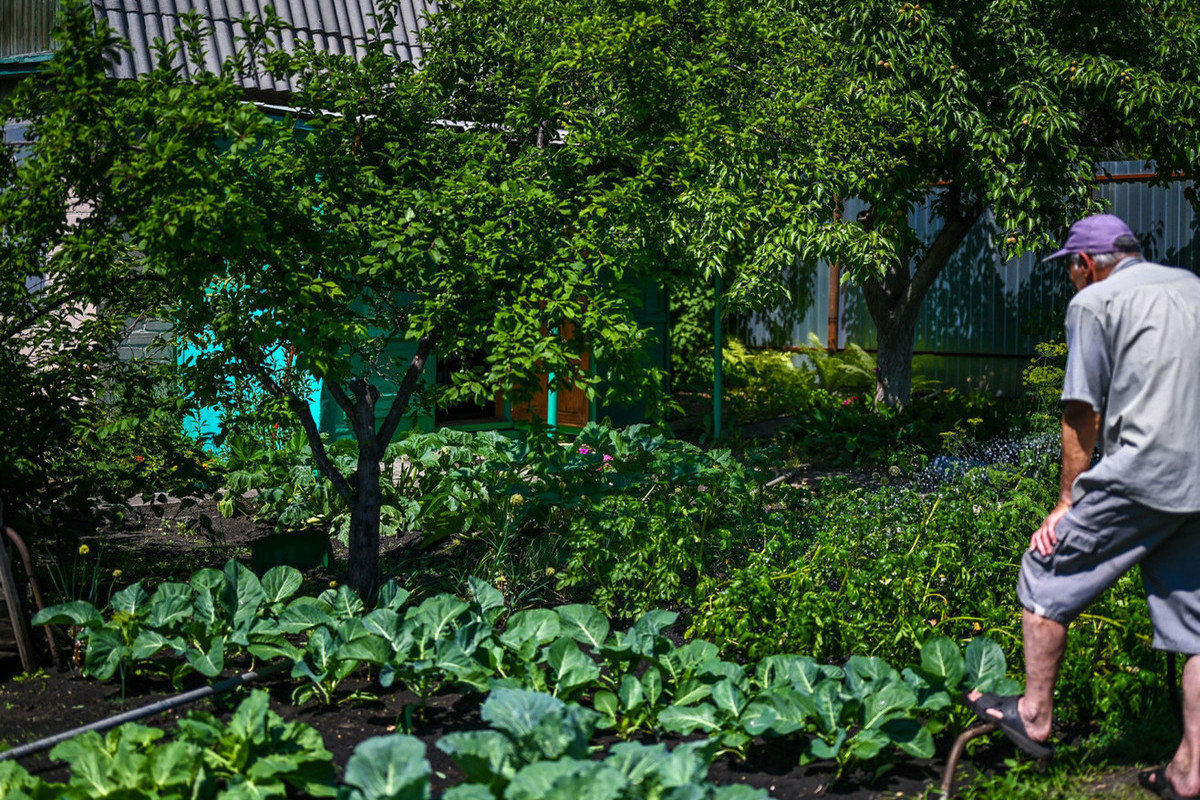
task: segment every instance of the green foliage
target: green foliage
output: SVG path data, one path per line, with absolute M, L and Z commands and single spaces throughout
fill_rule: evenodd
M 833 353 L 822 347 L 815 334 L 810 334 L 808 345 L 798 354 L 767 349 L 751 351 L 735 339 L 729 340 L 723 352 L 727 406 L 731 420 L 749 422 L 793 414 L 811 425 L 814 433 L 829 440 L 813 442 L 809 455 L 837 454 L 837 459 L 884 461 L 880 456 L 887 443 L 914 443 L 913 429 L 905 429 L 906 421 L 934 417 L 944 421 L 953 419 L 964 410 L 955 403 L 955 392 L 937 393 L 938 383 L 920 376 L 914 377 L 912 385 L 920 407 L 906 415 L 901 408 L 878 407 L 879 419 L 871 417 L 873 406 L 869 401 L 875 389 L 877 370 L 875 357 L 853 344 Z M 974 400 L 989 405 L 981 396 Z
M 257 658 L 297 657 L 298 651 L 284 636 L 289 631 L 279 623 L 287 600 L 300 588 L 300 573 L 291 567 L 274 567 L 260 579 L 238 562 L 231 560 L 222 571 L 207 568 L 194 574 L 188 583 L 163 582 L 150 594 L 137 582 L 112 595 L 108 620 L 90 603 L 78 600 L 46 608 L 35 615 L 35 624 L 68 625 L 81 628 L 80 637 L 85 643 L 84 672 L 105 681 L 119 672 L 123 677 L 132 663 L 146 661 L 163 652 L 170 654 L 170 660 L 157 662 L 178 686 L 184 676 L 194 671 L 212 679 L 223 672 L 226 659 L 245 652 Z
M 756 661 L 779 652 L 801 652 L 838 663 L 853 655 L 872 655 L 895 661 L 938 634 L 963 642 L 983 634 L 1007 643 L 1021 641 L 1020 610 L 1013 593 L 1020 558 L 1031 534 L 1057 499 L 1056 470 L 1038 457 L 1026 455 L 1022 472 L 996 468 L 976 470 L 927 493 L 900 486 L 866 491 L 826 480 L 820 493 L 784 491 L 776 530 L 765 529 L 761 545 L 726 575 L 704 577 L 697 595 L 709 596 L 692 619 L 690 633 L 721 644 L 725 650 Z M 1065 717 L 1118 722 L 1124 714 L 1136 716 L 1145 710 L 1145 689 L 1158 679 L 1159 670 L 1146 646 L 1150 629 L 1136 576 L 1126 575 L 1075 624 L 1061 680 L 1059 713 Z
M 711 391 L 713 375 L 714 343 L 713 338 L 713 312 L 715 301 L 715 288 L 711 281 L 692 281 L 676 280 L 670 298 L 670 349 L 672 388 L 676 391 L 688 389 Z
M 1004 657 L 997 644 L 977 639 L 963 656 L 956 644 L 941 636 L 923 644 L 920 664 L 901 673 L 877 657 L 851 656 L 842 667 L 823 666 L 808 656 L 783 654 L 766 657 L 753 669 L 722 659 L 716 646 L 701 639 L 677 646 L 665 633 L 678 619 L 677 613 L 652 609 L 620 632 L 594 606 L 574 605 L 510 612 L 497 588 L 473 579 L 467 601 L 444 593 L 417 602 L 394 582 L 380 589 L 378 607 L 368 611 L 356 594 L 345 586 L 286 602 L 300 581 L 294 570 L 274 569 L 260 583 L 231 563 L 224 573 L 202 569 L 189 581 L 193 587 L 218 590 L 212 595 L 189 595 L 184 584 L 164 584 L 149 598 L 137 585 L 117 594 L 108 620 L 84 601 L 44 611 L 37 622 L 76 624 L 88 629 L 88 671 L 105 678 L 115 673 L 114 661 L 145 663 L 163 649 L 181 649 L 161 632 L 175 626 L 194 631 L 192 620 L 220 608 L 244 625 L 218 637 L 240 645 L 247 627 L 257 639 L 247 649 L 262 647 L 293 662 L 292 676 L 307 680 L 294 698 L 336 702 L 339 684 L 365 664 L 385 688 L 399 681 L 422 700 L 448 687 L 490 693 L 481 715 L 495 730 L 452 734 L 439 744 L 471 779 L 500 794 L 535 762 L 586 759 L 595 727 L 611 728 L 623 737 L 660 731 L 706 735 L 704 766 L 718 750 L 744 754 L 754 736 L 806 736 L 805 760 L 836 760 L 841 770 L 853 765 L 886 765 L 897 751 L 928 758 L 959 683 L 1010 691 Z M 244 703 L 226 730 L 208 715 L 195 715 L 183 724 L 190 740 L 207 747 L 205 762 L 218 772 L 250 771 L 247 761 L 266 746 L 300 757 L 316 748 L 302 727 L 268 735 L 266 696 Z M 291 782 L 312 780 L 320 765 L 302 761 L 281 779 Z M 307 637 L 304 646 L 279 646 L 280 635 Z M 418 771 L 402 782 L 419 787 L 424 778 Z M 383 778 L 364 775 L 355 785 Z
M 244 435 L 233 435 L 226 439 L 228 472 L 226 481 L 228 490 L 218 506 L 225 517 L 233 516 L 244 502 L 239 498 L 252 490 L 258 493 L 251 504 L 258 518 L 274 522 L 278 531 L 296 530 L 318 525 L 331 525 L 340 520 L 348 520 L 349 513 L 345 503 L 331 482 L 321 474 L 304 431 L 296 431 L 275 445 Z M 357 458 L 353 440 L 342 440 L 326 446 L 328 457 L 337 469 L 352 470 Z M 394 534 L 394 527 L 386 530 Z
M 1029 407 L 1021 403 L 981 393 L 966 393 L 949 389 L 918 397 L 902 408 L 881 407 L 875 410 L 863 396 L 843 397 L 816 390 L 809 395 L 809 405 L 796 414 L 796 425 L 786 432 L 781 442 L 786 451 L 801 459 L 812 459 L 838 465 L 864 468 L 882 466 L 894 467 L 898 473 L 911 474 L 938 454 L 948 451 L 957 455 L 967 445 L 978 445 L 998 438 L 1018 435 L 1025 429 L 1039 432 L 1038 426 L 1029 426 L 1023 416 Z
M 1027 394 L 1034 406 L 1032 416 L 1034 424 L 1046 429 L 1057 430 L 1062 408 L 1061 394 L 1065 372 L 1067 349 L 1065 342 L 1040 342 L 1036 347 L 1037 355 L 1023 371 L 1023 383 Z
M 822 347 L 816 334 L 810 332 L 806 351 L 807 363 L 815 374 L 817 387 L 832 394 L 867 397 L 875 387 L 877 369 L 875 359 L 856 344 L 851 343 L 841 350 L 831 352 Z
M 757 514 L 752 477 L 728 451 L 706 451 L 660 438 L 646 440 L 643 449 L 613 447 L 615 441 L 597 445 L 614 460 L 597 465 L 607 481 L 583 494 L 567 527 L 569 555 L 558 582 L 560 587 L 581 587 L 600 609 L 626 615 L 668 602 L 695 603 L 689 590 L 710 565 L 723 559 L 747 521 Z
M 299 722 L 286 722 L 268 707 L 268 693 L 259 689 L 242 701 L 227 724 L 204 712 L 191 712 L 183 719 L 169 742 L 159 743 L 164 731 L 128 722 L 103 735 L 91 731 L 56 745 L 49 756 L 70 763 L 71 777 L 67 784 L 47 782 L 32 776 L 13 761 L 0 765 L 0 791 L 5 797 L 18 796 L 72 800 L 101 797 L 194 800 L 237 797 L 283 798 L 296 791 L 315 797 L 334 797 L 332 757 L 316 730 Z
M 643 332 L 634 321 L 626 277 L 649 273 L 638 223 L 645 178 L 597 158 L 597 147 L 544 147 L 547 117 L 493 125 L 483 117 L 460 117 L 452 96 L 460 83 L 439 84 L 434 66 L 420 71 L 386 50 L 386 29 L 356 57 L 302 48 L 290 53 L 270 49 L 270 19 L 254 21 L 241 51 L 214 74 L 204 71 L 201 45 L 183 51 L 180 41 L 202 42 L 199 16 L 183 17 L 184 31 L 152 71 L 136 80 L 110 81 L 103 67 L 118 51 L 106 25 L 93 26 L 90 4 L 68 2 L 54 60 L 7 99 L 5 117 L 28 120 L 29 158 L 4 174 L 2 233 L 5 251 L 23 249 L 52 280 L 83 288 L 133 282 L 140 291 L 113 299 L 140 304 L 128 313 L 170 319 L 197 401 L 211 402 L 236 381 L 251 381 L 301 418 L 316 462 L 354 518 L 350 538 L 350 580 L 365 593 L 374 587 L 378 544 L 376 479 L 351 484 L 348 477 L 372 475 L 408 408 L 421 366 L 436 345 L 441 353 L 486 351 L 485 368 L 458 376 L 449 394 L 462 399 L 502 391 L 519 401 L 547 371 L 595 396 L 602 378 L 584 366 L 584 352 L 605 363 L 613 396 L 654 396 L 661 377 L 642 363 Z M 333 463 L 318 436 L 302 389 L 318 378 L 350 420 L 359 449 L 352 471 Z M 252 58 L 277 77 L 290 76 L 301 86 L 288 101 L 300 113 L 275 121 L 246 101 L 237 81 L 239 66 Z M 466 133 L 439 123 L 446 119 L 469 119 L 479 124 Z M 68 226 L 67 216 L 81 202 L 91 213 Z M 577 332 L 570 340 L 555 333 L 566 322 Z
M 425 757 L 425 746 L 419 739 L 401 734 L 369 738 L 359 743 L 347 763 L 342 785 L 338 792 L 338 800 L 428 800 L 430 794 L 428 783 L 431 769 Z
M 687 602 L 686 590 L 698 572 L 723 561 L 740 531 L 762 515 L 753 490 L 755 479 L 728 451 L 705 451 L 638 425 L 622 430 L 589 423 L 569 445 L 533 435 L 518 440 L 492 432 L 476 433 L 446 429 L 427 434 L 414 432 L 389 445 L 383 455 L 381 532 L 419 531 L 428 547 L 455 538 L 453 553 L 468 563 L 470 572 L 497 582 L 514 598 L 544 593 L 551 587 L 587 596 L 608 612 L 634 613 L 657 604 Z M 231 469 L 229 481 L 235 495 L 252 487 L 259 490 L 258 512 L 283 527 L 329 525 L 334 535 L 344 536 L 351 520 L 335 494 L 314 469 L 305 440 L 297 434 L 288 449 L 277 451 L 250 469 Z M 328 449 L 333 458 L 348 465 L 356 460 L 352 442 L 337 442 Z M 230 467 L 245 461 L 231 448 Z
M 768 350 L 749 350 L 736 339 L 729 339 L 723 351 L 723 359 L 725 398 L 728 415 L 732 423 L 757 421 L 795 413 L 809 406 L 817 382 L 814 371 L 794 366 L 792 353 Z
M 1002 493 L 981 475 L 925 495 L 909 488 L 884 488 L 870 493 L 844 485 L 813 496 L 805 492 L 785 492 L 786 515 L 801 517 L 802 536 L 772 531 L 742 567 L 725 578 L 704 580 L 702 590 L 710 599 L 693 620 L 693 631 L 756 659 L 779 651 L 799 651 L 837 662 L 857 653 L 892 659 L 923 644 L 935 631 L 963 641 L 982 631 L 1014 635 L 1017 616 L 1011 587 L 1019 557 L 1053 496 L 1045 482 L 993 473 L 990 479 L 1005 482 Z
M 1004 257 L 1049 250 L 1066 223 L 1100 206 L 1093 196 L 1097 162 L 1114 155 L 1149 160 L 1164 178 L 1173 171 L 1192 174 L 1200 150 L 1192 121 L 1200 104 L 1194 61 L 1188 56 L 1200 41 L 1200 26 L 1186 1 L 1153 6 L 1121 1 L 1107 8 L 1109 26 L 1101 27 L 1069 6 L 1050 8 L 1014 0 L 936 5 L 857 0 L 849 3 L 805 2 L 799 13 L 814 20 L 819 37 L 847 44 L 847 57 L 838 62 L 847 84 L 871 102 L 873 114 L 862 114 L 860 134 L 877 139 L 870 159 L 845 149 L 828 156 L 846 164 L 835 196 L 859 198 L 867 205 L 859 221 L 832 225 L 842 230 L 841 270 L 864 288 L 866 303 L 879 334 L 880 398 L 886 405 L 907 403 L 915 323 L 926 293 L 976 222 L 989 212 L 999 229 L 994 241 Z M 909 222 L 916 207 L 927 202 L 936 183 L 931 210 L 941 223 L 936 234 L 922 241 Z
M 77 337 L 103 336 L 106 343 L 120 334 L 122 320 L 102 319 L 74 328 L 54 310 L 42 311 L 53 318 L 36 322 L 21 330 L 5 329 L 6 309 L 0 306 L 0 435 L 6 443 L 0 455 L 0 469 L 6 476 L 3 494 L 5 518 L 29 540 L 56 546 L 58 558 L 65 558 L 76 545 L 63 531 L 82 520 L 94 519 L 97 501 L 120 506 L 131 496 L 164 492 L 187 495 L 212 485 L 218 477 L 209 456 L 180 434 L 181 404 L 166 392 L 174 376 L 166 366 L 146 361 L 122 362 L 115 353 L 93 343 L 75 341 Z M 36 295 L 27 303 L 42 306 Z

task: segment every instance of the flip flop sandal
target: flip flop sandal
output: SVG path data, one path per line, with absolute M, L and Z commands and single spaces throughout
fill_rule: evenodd
M 1140 772 L 1138 776 L 1139 785 L 1143 788 L 1166 800 L 1195 800 L 1195 798 L 1186 798 L 1176 792 L 1166 775 L 1166 765 L 1150 770 Z
M 989 692 L 982 694 L 973 701 L 968 698 L 968 693 L 963 694 L 963 702 L 984 722 L 995 724 L 1021 751 L 1038 760 L 1046 760 L 1053 755 L 1053 747 L 1044 742 L 1034 740 L 1030 737 L 1018 712 L 1019 695 L 1000 695 Z M 999 712 L 999 718 L 991 712 Z

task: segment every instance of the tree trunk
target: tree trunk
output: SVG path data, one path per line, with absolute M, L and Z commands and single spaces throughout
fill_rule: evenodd
M 329 384 L 330 393 L 350 419 L 358 447 L 358 459 L 349 496 L 344 496 L 351 513 L 348 549 L 348 584 L 369 604 L 378 586 L 378 566 L 382 507 L 381 462 L 419 381 L 437 335 L 431 334 L 420 339 L 388 413 L 377 429 L 375 407 L 381 392 L 364 378 L 356 378 L 350 382 L 351 398 L 335 384 Z
M 348 545 L 348 584 L 368 603 L 376 588 L 380 533 L 380 519 L 382 500 L 380 481 L 383 450 L 378 441 L 375 420 L 375 407 L 380 391 L 363 378 L 355 378 L 350 385 L 353 401 L 353 412 L 351 420 L 358 447 L 357 467 L 352 479 L 353 499 L 350 505 L 351 516 Z
M 380 485 L 381 470 L 380 463 L 381 454 L 373 453 L 374 447 L 363 447 L 360 438 L 360 451 L 354 481 L 354 500 L 350 510 L 351 514 L 349 533 L 348 584 L 368 603 L 377 588 L 382 496 Z
M 910 400 L 911 390 L 912 366 L 916 321 L 916 314 L 876 322 L 878 337 L 877 362 L 877 383 L 874 401 L 877 407 L 883 405 L 897 407 L 905 405 Z
M 875 401 L 877 407 L 883 405 L 899 407 L 909 403 L 911 393 L 912 363 L 917 319 L 926 294 L 982 213 L 984 207 L 976 202 L 964 207 L 959 188 L 948 187 L 943 206 L 944 226 L 914 268 L 910 267 L 911 259 L 906 256 L 890 267 L 881 278 L 868 280 L 862 286 L 867 307 L 877 330 L 877 382 Z
M 276 381 L 265 367 L 266 360 L 262 357 L 254 358 L 244 349 L 231 348 L 252 370 L 265 390 L 277 397 L 284 398 L 302 423 L 319 471 L 329 479 L 351 512 L 348 563 L 348 585 L 369 603 L 377 586 L 382 500 L 380 482 L 383 456 L 396 431 L 420 378 L 437 336 L 436 330 L 420 339 L 387 415 L 376 431 L 375 405 L 381 393 L 364 378 L 354 378 L 349 385 L 349 396 L 336 382 L 328 382 L 325 387 L 350 421 L 359 451 L 356 472 L 348 478 L 340 474 L 330 459 L 307 402 Z

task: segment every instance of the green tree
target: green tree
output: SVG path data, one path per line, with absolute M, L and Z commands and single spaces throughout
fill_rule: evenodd
M 823 0 L 667 0 L 663 2 L 574 0 L 462 0 L 435 21 L 427 70 L 436 75 L 455 117 L 527 131 L 569 130 L 568 141 L 590 158 L 579 166 L 640 175 L 636 202 L 621 206 L 625 219 L 682 285 L 722 275 L 727 290 L 722 302 L 741 308 L 786 302 L 784 270 L 838 260 L 848 280 L 861 284 L 879 339 L 878 404 L 899 405 L 909 400 L 915 324 L 926 294 L 971 228 L 989 213 L 1002 231 L 996 246 L 1009 255 L 1044 249 L 1072 219 L 1092 209 L 1094 163 L 1115 156 L 1154 159 L 1162 176 L 1192 168 L 1197 156 L 1196 16 L 1184 1 L 1147 5 L 1121 0 L 1084 12 L 1067 3 L 1033 4 L 1022 0 L 920 4 L 873 0 L 834 3 Z M 922 241 L 907 220 L 930 196 L 941 225 L 931 241 Z M 842 219 L 843 202 L 853 198 L 868 204 L 860 219 Z
M 976 3 L 867 0 L 835 2 L 801 2 L 797 11 L 816 21 L 825 40 L 849 43 L 851 56 L 844 64 L 849 92 L 870 96 L 891 111 L 882 118 L 903 124 L 879 128 L 864 118 L 864 134 L 878 137 L 893 157 L 866 168 L 847 170 L 839 192 L 869 204 L 861 220 L 851 221 L 841 264 L 861 287 L 878 333 L 878 403 L 903 404 L 909 399 L 915 322 L 927 292 L 973 225 L 989 213 L 1000 231 L 996 245 L 1009 256 L 1048 250 L 1073 219 L 1099 208 L 1092 195 L 1097 161 L 1112 158 L 1152 159 L 1162 180 L 1176 172 L 1195 174 L 1200 151 L 1200 62 L 1196 58 L 1200 29 L 1193 3 L 1177 0 L 1154 3 L 1113 0 L 1085 7 L 1069 2 L 1032 3 L 1025 0 L 990 0 Z M 940 228 L 931 241 L 920 241 L 908 222 L 909 214 L 932 193 Z M 844 151 L 844 158 L 857 162 L 856 153 Z
M 673 291 L 672 306 L 707 304 L 695 315 L 710 325 L 714 279 L 723 278 L 722 305 L 744 309 L 809 299 L 789 295 L 785 275 L 798 264 L 810 267 L 839 255 L 858 239 L 837 223 L 840 187 L 853 185 L 856 172 L 897 169 L 891 136 L 906 135 L 908 117 L 868 93 L 848 91 L 846 70 L 839 66 L 851 57 L 849 45 L 827 36 L 789 0 L 666 0 L 650 3 L 639 0 L 462 0 L 437 17 L 429 34 L 430 50 L 425 69 L 450 91 L 455 118 L 478 120 L 515 129 L 536 130 L 539 124 L 568 132 L 567 143 L 585 154 L 584 169 L 618 171 L 634 181 L 636 200 L 619 206 L 626 224 L 641 237 L 642 249 L 660 262 L 661 278 Z
M 154 490 L 185 491 L 199 479 L 196 455 L 178 432 L 184 404 L 161 391 L 174 380 L 165 364 L 125 359 L 114 345 L 148 308 L 147 276 L 130 270 L 130 264 L 92 233 L 102 219 L 80 217 L 81 206 L 68 206 L 69 185 L 59 177 L 67 164 L 60 157 L 81 141 L 63 143 L 63 152 L 17 166 L 18 150 L 6 146 L 0 153 L 0 307 L 0 474 L 5 475 L 0 495 L 6 520 L 31 538 L 46 534 L 61 539 L 72 523 L 90 516 L 97 501 L 119 503 L 134 494 Z M 68 281 L 47 262 L 58 257 L 52 248 L 68 234 L 85 243 L 77 252 L 83 264 Z M 83 98 L 74 112 L 85 127 L 96 119 L 97 106 Z M 78 34 L 91 29 L 89 21 L 71 18 Z
M 302 48 L 291 54 L 269 48 L 271 20 L 245 22 L 246 47 L 217 74 L 203 72 L 199 18 L 187 16 L 178 47 L 161 46 L 156 70 L 135 81 L 109 81 L 103 68 L 119 47 L 104 24 L 93 27 L 88 3 L 67 3 L 59 50 L 45 71 L 15 92 L 6 115 L 29 121 L 30 158 L 9 173 L 3 196 L 3 239 L 38 252 L 51 279 L 65 286 L 107 285 L 125 280 L 161 317 L 173 321 L 176 341 L 198 346 L 199 399 L 209 398 L 232 377 L 250 378 L 294 410 L 308 436 L 317 464 L 351 510 L 349 584 L 367 594 L 374 587 L 379 544 L 381 457 L 409 411 L 429 354 L 487 351 L 486 367 L 456 376 L 454 395 L 483 398 L 498 388 L 517 401 L 548 371 L 561 383 L 596 391 L 598 377 L 584 370 L 579 357 L 586 349 L 610 370 L 611 386 L 629 393 L 654 391 L 659 377 L 643 366 L 644 332 L 634 323 L 624 277 L 646 262 L 618 212 L 629 193 L 630 176 L 609 170 L 579 168 L 583 149 L 552 146 L 544 127 L 457 126 L 433 77 L 390 55 L 377 40 L 357 59 Z M 345 476 L 333 466 L 297 382 L 282 379 L 282 352 L 294 353 L 294 369 L 322 380 L 348 419 L 359 448 L 355 472 Z M 235 75 L 250 67 L 298 77 L 302 87 L 291 100 L 300 113 L 273 120 L 245 101 Z M 64 221 L 81 203 L 90 214 L 76 226 Z M 394 400 L 377 409 L 382 392 L 397 386 Z M 577 334 L 570 340 L 556 333 L 567 322 Z M 116 291 L 110 302 L 128 302 L 133 295 Z M 185 77 L 181 61 L 192 62 L 192 77 Z

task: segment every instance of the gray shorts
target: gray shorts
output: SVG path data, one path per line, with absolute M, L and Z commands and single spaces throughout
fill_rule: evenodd
M 1045 557 L 1030 549 L 1024 553 L 1017 589 L 1020 602 L 1028 611 L 1068 625 L 1098 596 L 1134 565 L 1140 563 L 1154 635 L 1154 648 L 1193 655 L 1200 654 L 1200 514 L 1178 514 L 1154 510 L 1117 495 L 1094 489 L 1083 496 L 1059 522 L 1056 531 L 1058 541 L 1054 553 Z

